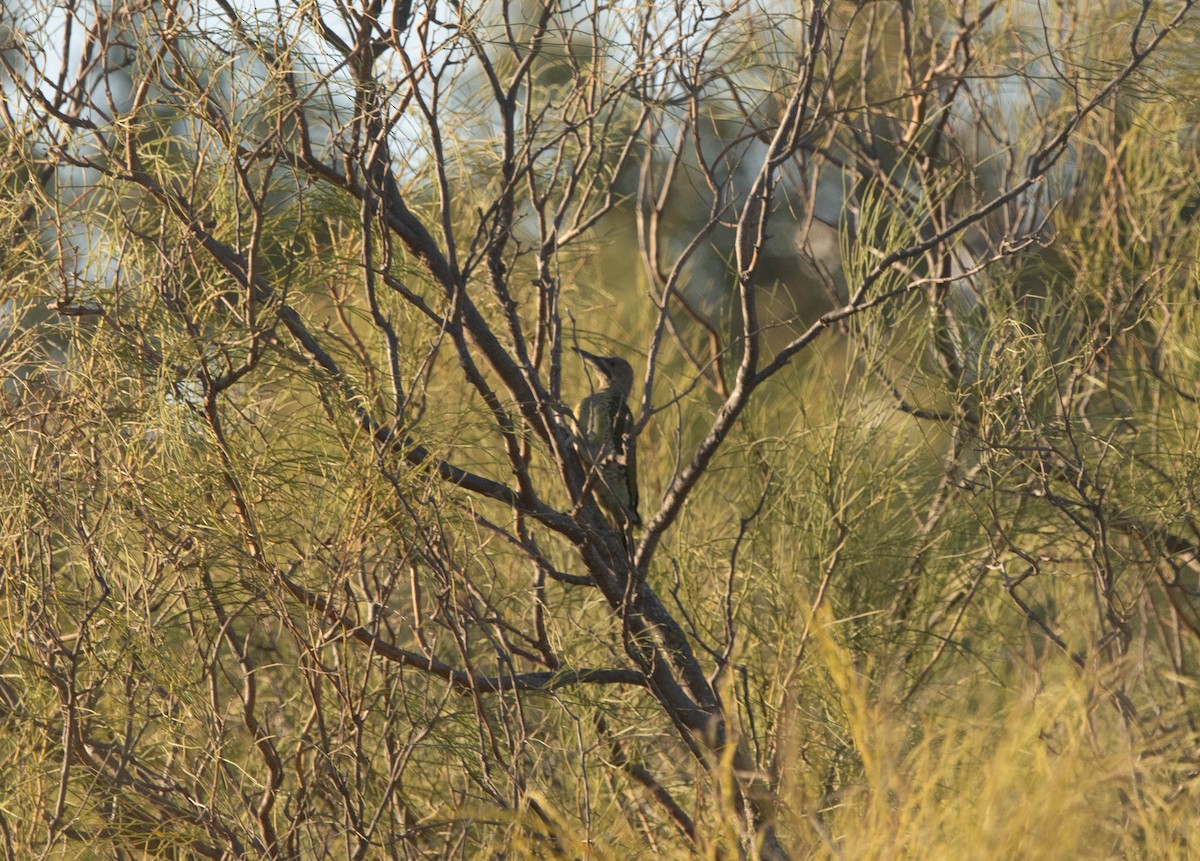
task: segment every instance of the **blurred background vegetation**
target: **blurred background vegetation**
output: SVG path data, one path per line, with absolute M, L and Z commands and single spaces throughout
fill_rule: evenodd
M 37 858 L 1190 858 L 1197 824 L 1200 432 L 1200 84 L 1192 3 L 781 2 L 324 4 L 30 3 L 0 10 L 0 369 L 0 843 L 9 859 Z M 571 449 L 568 409 L 591 386 L 572 346 L 632 361 L 643 531 L 620 536 L 594 507 Z M 693 724 L 642 659 L 662 655 L 707 722 Z

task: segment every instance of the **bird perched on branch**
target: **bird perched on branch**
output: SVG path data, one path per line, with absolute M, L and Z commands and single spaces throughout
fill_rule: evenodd
M 577 353 L 601 374 L 607 384 L 583 399 L 575 410 L 580 434 L 580 453 L 588 472 L 587 481 L 594 489 L 597 501 L 618 527 L 643 525 L 637 510 L 638 498 L 635 440 L 633 436 L 633 418 L 627 402 L 633 383 L 633 372 L 629 363 L 622 358 L 598 356 L 577 348 Z

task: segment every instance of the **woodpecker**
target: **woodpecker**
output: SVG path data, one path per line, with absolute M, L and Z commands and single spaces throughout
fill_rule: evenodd
M 633 383 L 633 372 L 629 363 L 622 358 L 598 356 L 577 348 L 578 353 L 602 375 L 607 385 L 584 398 L 575 410 L 581 437 L 580 453 L 589 472 L 588 479 L 595 491 L 597 501 L 618 527 L 643 525 L 637 510 L 638 500 L 635 440 L 633 436 L 633 418 L 627 402 Z

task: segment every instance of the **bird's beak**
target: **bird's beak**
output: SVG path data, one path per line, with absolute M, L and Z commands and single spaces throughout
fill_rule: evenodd
M 573 349 L 584 359 L 593 363 L 597 363 L 600 358 L 599 356 L 590 353 L 576 346 Z

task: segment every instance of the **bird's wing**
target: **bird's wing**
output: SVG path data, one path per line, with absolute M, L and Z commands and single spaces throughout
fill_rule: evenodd
M 621 455 L 624 462 L 630 513 L 634 514 L 634 523 L 638 522 L 638 486 L 636 452 L 636 439 L 633 434 L 634 424 L 632 414 L 627 404 L 622 404 L 619 413 L 619 424 L 617 428 L 617 437 L 620 441 L 621 447 Z

